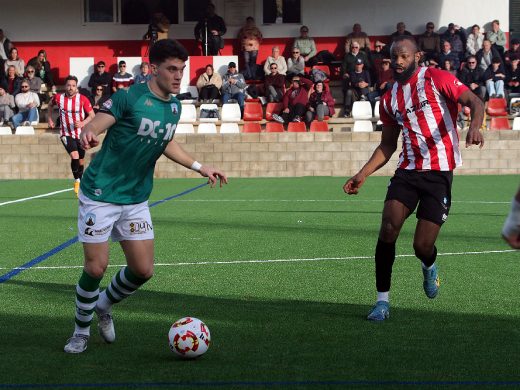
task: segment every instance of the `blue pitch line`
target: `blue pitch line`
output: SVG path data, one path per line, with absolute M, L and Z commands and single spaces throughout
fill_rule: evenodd
M 77 236 L 61 244 L 47 252 L 20 266 L 13 269 L 7 273 L 0 276 L 0 284 L 5 282 L 9 280 L 23 271 L 32 267 L 42 262 L 64 249 L 79 241 Z M 205 187 L 209 183 L 204 183 L 192 188 L 184 191 L 180 193 L 155 202 L 150 205 L 149 208 L 156 206 L 165 202 L 182 196 L 192 192 L 200 188 Z M 1 389 L 4 385 L 0 384 Z

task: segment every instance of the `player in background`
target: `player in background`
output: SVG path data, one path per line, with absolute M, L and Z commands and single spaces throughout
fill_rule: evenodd
M 85 151 L 80 144 L 80 135 L 83 127 L 93 119 L 95 114 L 88 98 L 78 92 L 78 80 L 75 76 L 69 75 L 66 79 L 65 90 L 65 94 L 57 94 L 53 96 L 48 105 L 48 124 L 50 128 L 54 128 L 55 124 L 52 118 L 53 108 L 56 104 L 58 106 L 60 122 L 60 139 L 67 152 L 71 158 L 71 169 L 74 179 L 74 193 L 78 194 L 80 183 L 84 169 L 84 161 Z
M 484 108 L 481 100 L 451 74 L 445 71 L 418 66 L 421 56 L 413 38 L 402 37 L 395 40 L 390 49 L 395 82 L 393 86 L 381 99 L 380 114 L 383 125 L 381 142 L 368 161 L 359 172 L 347 181 L 343 188 L 348 195 L 357 194 L 367 177 L 386 164 L 396 150 L 399 135 L 402 131 L 403 147 L 397 169 L 389 184 L 382 214 L 382 221 L 375 253 L 377 301 L 366 318 L 375 321 L 382 321 L 389 317 L 390 310 L 389 299 L 392 268 L 395 258 L 396 241 L 406 219 L 417 208 L 417 222 L 413 244 L 415 254 L 422 262 L 424 291 L 429 298 L 434 298 L 438 292 L 439 280 L 435 263 L 437 252 L 435 243 L 441 227 L 448 217 L 451 201 L 451 187 L 454 169 L 462 164 L 456 127 L 457 103 L 471 107 L 471 121 L 466 140 L 466 147 L 473 145 L 483 146 L 484 141 L 479 129 L 483 121 Z
M 98 316 L 98 329 L 103 339 L 109 344 L 116 339 L 112 315 L 112 306 L 132 294 L 152 277 L 154 268 L 154 232 L 148 204 L 148 199 L 152 190 L 154 169 L 157 161 L 163 154 L 169 159 L 208 178 L 212 187 L 220 180 L 220 187 L 228 181 L 223 171 L 199 163 L 185 151 L 173 138 L 181 113 L 181 103 L 171 94 L 177 94 L 188 57 L 186 49 L 176 41 L 165 39 L 154 44 L 149 53 L 152 75 L 151 81 L 117 91 L 103 106 L 81 134 L 81 144 L 86 150 L 99 145 L 99 135 L 108 129 L 101 148 L 86 170 L 81 183 L 79 195 L 78 236 L 84 250 L 84 268 L 76 288 L 75 330 L 63 349 L 68 353 L 81 353 L 86 349 L 94 310 Z M 115 274 L 104 291 L 99 294 L 99 285 L 109 262 L 109 237 L 120 243 L 128 264 Z
M 509 214 L 504 224 L 502 231 L 502 236 L 511 247 L 515 249 L 520 249 L 520 187 L 515 196 L 512 200 L 511 209 Z

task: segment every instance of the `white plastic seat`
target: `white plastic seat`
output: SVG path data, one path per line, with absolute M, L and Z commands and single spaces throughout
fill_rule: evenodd
M 371 121 L 369 120 L 356 120 L 354 123 L 354 128 L 353 126 L 352 132 L 372 132 L 373 130 L 373 125 Z
M 220 129 L 220 133 L 223 134 L 236 134 L 240 132 L 239 128 L 238 123 L 234 122 L 225 122 L 221 124 Z
M 0 135 L 12 135 L 12 131 L 10 127 L 8 126 L 1 126 L 0 129 Z
M 218 118 L 201 118 L 200 113 L 203 109 L 212 110 L 217 110 L 218 112 L 218 108 L 217 104 L 209 103 L 205 104 L 201 104 L 199 108 L 199 113 L 198 118 L 199 116 L 199 122 L 216 122 L 220 119 Z
M 215 124 L 213 123 L 202 123 L 198 125 L 197 133 L 200 134 L 215 134 L 217 133 L 217 129 Z
M 197 117 L 196 106 L 193 104 L 184 104 L 182 105 L 181 116 L 179 122 L 180 123 L 192 123 L 196 121 Z
M 221 114 L 222 122 L 239 122 L 241 119 L 241 112 L 240 107 L 238 103 L 227 103 L 222 105 L 222 112 Z
M 35 133 L 35 131 L 33 127 L 31 126 L 18 126 L 15 131 L 15 134 L 18 135 L 34 135 Z
M 176 128 L 175 134 L 193 134 L 195 133 L 194 126 L 192 123 L 179 123 Z
M 380 117 L 379 113 L 380 109 L 380 102 L 378 99 L 375 103 L 373 117 L 377 119 L 381 118 Z
M 372 117 L 372 107 L 370 102 L 368 101 L 357 101 L 353 103 L 352 110 L 352 118 L 355 120 L 362 120 L 371 119 Z
M 515 117 L 513 121 L 512 130 L 520 130 L 520 117 Z

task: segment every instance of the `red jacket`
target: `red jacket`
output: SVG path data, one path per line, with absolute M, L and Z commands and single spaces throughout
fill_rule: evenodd
M 297 104 L 301 104 L 307 107 L 308 101 L 308 90 L 312 87 L 313 83 L 309 80 L 302 77 L 300 77 L 300 87 L 296 89 L 292 87 L 286 91 L 283 97 L 283 108 L 285 109 L 296 105 Z
M 324 89 L 321 96 L 321 100 L 328 106 L 330 115 L 332 116 L 334 114 L 335 110 L 335 101 L 331 94 L 329 90 Z M 318 95 L 316 91 L 310 95 L 309 100 L 308 106 L 311 107 L 316 108 L 317 102 L 317 97 Z

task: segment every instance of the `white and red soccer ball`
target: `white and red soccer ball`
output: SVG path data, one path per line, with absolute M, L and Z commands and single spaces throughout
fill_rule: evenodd
M 169 346 L 172 352 L 184 358 L 195 358 L 205 353 L 208 349 L 211 342 L 210 332 L 207 326 L 199 319 L 192 317 L 184 317 L 173 323 L 168 334 Z

